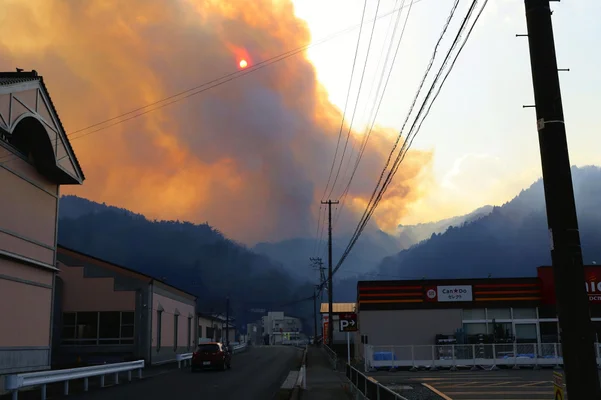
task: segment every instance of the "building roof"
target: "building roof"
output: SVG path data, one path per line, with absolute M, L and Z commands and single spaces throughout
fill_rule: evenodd
M 85 176 L 69 140 L 65 130 L 55 106 L 45 84 L 42 76 L 38 75 L 37 71 L 33 70 L 32 71 L 0 72 L 0 86 L 4 87 L 16 85 L 29 82 L 38 82 L 41 89 L 48 100 L 49 106 L 56 119 L 60 129 L 64 134 L 64 142 L 81 177 L 82 181 L 85 180 Z
M 356 303 L 333 303 L 333 313 L 352 313 L 356 311 Z M 321 313 L 328 313 L 329 311 L 329 304 L 327 303 L 321 303 L 320 312 Z
M 184 293 L 195 298 L 196 300 L 197 296 L 180 288 L 167 283 L 163 280 L 159 279 L 131 268 L 126 267 L 112 262 L 107 260 L 102 259 L 64 246 L 59 243 L 57 246 L 57 250 L 62 249 L 93 260 L 104 263 L 109 264 L 114 267 L 136 274 L 142 277 L 146 278 L 150 281 L 154 281 L 159 282 L 164 285 Z

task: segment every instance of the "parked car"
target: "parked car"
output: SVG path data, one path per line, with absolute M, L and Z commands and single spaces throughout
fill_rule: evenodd
M 201 343 L 193 354 L 191 362 L 191 369 L 193 373 L 198 370 L 213 369 L 218 369 L 225 370 L 231 368 L 231 352 L 225 345 L 219 342 L 210 342 L 206 343 Z

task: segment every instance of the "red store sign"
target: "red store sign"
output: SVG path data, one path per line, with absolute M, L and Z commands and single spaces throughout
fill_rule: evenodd
M 601 304 L 601 266 L 585 266 L 585 284 L 587 292 L 589 296 L 589 301 L 594 304 Z M 546 305 L 552 305 L 556 304 L 556 300 L 554 282 L 554 275 L 552 267 L 538 267 L 538 276 L 541 281 L 542 297 L 543 295 L 542 303 Z

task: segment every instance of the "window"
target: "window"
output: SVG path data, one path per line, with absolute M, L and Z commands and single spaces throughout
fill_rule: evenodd
M 485 309 L 464 309 L 463 312 L 463 320 L 482 320 L 486 319 Z
M 190 317 L 188 317 L 188 326 L 187 345 L 187 350 L 190 350 L 191 345 L 192 331 L 192 318 Z
M 536 308 L 514 308 L 513 311 L 513 318 L 516 319 L 536 319 L 537 317 L 537 312 Z
M 177 351 L 178 341 L 178 320 L 179 315 L 175 315 L 173 316 L 174 324 L 174 351 Z
M 121 312 L 99 312 L 99 342 L 102 344 L 119 344 L 120 336 L 120 322 Z
M 484 323 L 464 323 L 463 326 L 464 331 L 466 335 L 471 335 L 486 334 L 486 324 Z
M 77 328 L 77 334 L 76 338 L 80 343 L 85 344 L 89 344 L 93 345 L 96 344 L 98 336 L 98 312 L 78 312 L 76 316 Z
M 509 308 L 490 308 L 488 309 L 487 310 L 487 319 L 490 320 L 494 319 L 509 320 L 511 319 L 511 309 Z
M 134 344 L 134 312 L 127 312 L 112 311 L 108 312 L 89 312 L 63 313 L 63 322 L 62 345 L 109 345 L 130 344 Z
M 120 342 L 122 344 L 134 344 L 135 326 L 135 312 L 121 312 L 121 319 Z
M 215 353 L 220 351 L 220 348 L 218 344 L 200 344 L 198 347 L 197 351 L 201 353 Z
M 161 347 L 161 341 L 162 315 L 162 310 L 157 310 L 157 338 L 156 351 L 159 352 Z
M 63 313 L 63 325 L 61 338 L 64 344 L 74 344 L 73 341 L 77 338 L 76 331 L 77 333 L 76 324 L 76 313 Z

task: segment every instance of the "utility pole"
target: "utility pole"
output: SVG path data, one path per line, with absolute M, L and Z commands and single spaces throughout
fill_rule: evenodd
M 322 201 L 321 204 L 328 204 L 328 342 L 331 348 L 333 345 L 333 287 L 332 274 L 333 276 L 332 267 L 332 204 L 339 204 L 339 201 L 328 200 L 327 202 Z
M 318 293 L 319 285 L 316 285 L 316 288 L 314 289 L 313 304 L 314 324 L 314 337 L 313 344 L 317 343 L 318 326 L 317 315 L 317 297 Z
M 534 94 L 549 234 L 551 242 L 551 252 L 555 281 L 555 287 L 567 390 L 571 400 L 590 399 L 601 400 L 601 394 L 594 345 L 594 332 L 590 317 L 589 302 L 585 287 L 585 278 L 568 150 L 553 33 L 549 0 L 525 0 L 526 17 Z
M 228 295 L 226 298 L 226 346 L 229 348 L 229 305 L 230 300 Z

